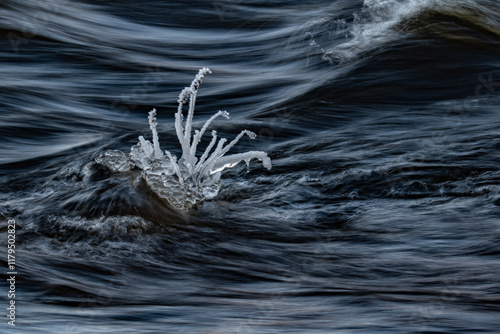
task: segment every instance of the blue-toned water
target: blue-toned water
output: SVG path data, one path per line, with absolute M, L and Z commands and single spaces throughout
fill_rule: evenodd
M 16 327 L 9 326 L 4 314 L 0 333 L 498 333 L 500 325 L 500 5 L 494 0 L 245 1 L 241 0 L 187 1 L 5 0 L 0 5 L 0 211 L 2 280 L 7 279 L 7 219 L 16 220 Z M 179 213 L 166 206 L 142 182 L 98 168 L 90 170 L 87 164 L 105 150 L 129 151 L 140 134 L 150 138 L 147 111 L 157 108 L 161 147 L 179 156 L 181 152 L 173 127 L 178 94 L 205 65 L 213 70 L 200 89 L 196 113 L 197 127 L 218 110 L 231 112 L 231 121 L 215 121 L 213 127 L 223 137 L 232 138 L 245 128 L 258 134 L 257 140 L 242 139 L 235 151 L 266 150 L 274 163 L 270 171 L 255 162 L 224 171 L 220 195 L 189 213 Z M 1 284 L 2 308 L 7 307 L 8 284 Z

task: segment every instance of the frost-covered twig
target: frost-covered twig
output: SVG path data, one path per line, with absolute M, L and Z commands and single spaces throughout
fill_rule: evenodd
M 156 127 L 157 129 L 157 124 L 155 116 L 156 116 L 156 109 L 153 109 L 153 110 L 149 112 L 148 121 L 149 119 L 150 128 L 152 132 L 153 140 L 153 146 L 154 156 L 156 159 L 160 159 L 163 155 L 161 150 L 159 146 L 159 141 L 157 132 Z
M 215 114 L 208 120 L 206 122 L 200 131 L 196 131 L 193 140 L 190 150 L 190 156 L 195 157 L 196 152 L 199 141 L 200 142 L 201 138 L 206 131 L 208 127 L 212 122 L 213 120 L 219 116 L 222 116 L 226 118 L 226 119 L 230 119 L 230 114 L 226 111 L 220 111 Z
M 194 174 L 194 178 L 199 185 L 203 180 L 204 177 L 208 176 L 210 170 L 217 158 L 221 156 L 220 152 L 222 151 L 223 147 L 223 146 L 227 140 L 228 139 L 222 138 L 221 138 L 216 148 L 212 154 L 210 156 L 201 166 L 197 174 L 195 176 Z
M 179 96 L 178 103 L 179 103 L 178 110 L 175 116 L 175 123 L 177 135 L 182 148 L 182 155 L 181 159 L 192 167 L 195 163 L 194 159 L 194 154 L 191 154 L 190 146 L 192 122 L 193 121 L 194 111 L 196 103 L 197 93 L 204 77 L 211 72 L 209 68 L 201 68 L 189 87 L 184 88 Z M 183 106 L 189 97 L 189 104 L 188 115 L 185 123 L 185 127 L 182 126 L 183 114 Z
M 217 140 L 217 133 L 214 129 L 212 132 L 212 139 L 208 146 L 196 165 L 194 172 L 195 174 L 199 174 L 199 172 L 208 156 L 208 155 L 212 149 L 215 144 Z

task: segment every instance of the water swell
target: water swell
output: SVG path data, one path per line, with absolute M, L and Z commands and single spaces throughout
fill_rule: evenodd
M 7 217 L 16 219 L 19 250 L 19 302 L 22 307 L 22 330 L 47 333 L 149 331 L 280 333 L 383 332 L 497 332 L 498 290 L 498 246 L 500 191 L 498 117 L 498 5 L 491 1 L 332 1 L 217 2 L 112 1 L 6 1 L 0 4 L 1 51 L 0 135 L 4 144 L 0 149 L 0 231 L 6 231 Z M 215 71 L 200 94 L 197 129 L 220 108 L 232 114 L 231 124 L 215 123 L 221 137 L 234 138 L 242 128 L 256 131 L 257 141 L 244 141 L 237 152 L 265 150 L 273 160 L 273 169 L 240 165 L 226 172 L 219 195 L 187 215 L 174 211 L 149 190 L 136 174 L 118 175 L 92 162 L 103 150 L 129 151 L 139 136 L 151 137 L 145 118 L 149 110 L 156 106 L 161 148 L 177 147 L 173 120 L 179 89 L 191 80 L 194 72 L 204 65 Z M 44 12 L 55 20 L 32 19 Z M 12 46 L 10 32 L 25 40 L 17 39 Z
M 304 26 L 305 32 L 301 36 L 310 38 L 310 46 L 321 54 L 324 59 L 337 64 L 342 64 L 371 55 L 378 50 L 392 44 L 397 44 L 398 40 L 417 37 L 427 34 L 433 34 L 436 39 L 450 39 L 469 43 L 474 42 L 481 45 L 496 44 L 500 31 L 498 23 L 498 12 L 492 1 L 439 1 L 429 0 L 421 1 L 411 0 L 375 1 L 365 1 L 361 9 L 354 11 L 352 18 L 339 16 L 319 18 L 309 22 Z M 332 39 L 332 35 L 341 37 Z M 460 34 L 455 30 L 460 28 Z M 483 40 L 486 35 L 487 41 Z

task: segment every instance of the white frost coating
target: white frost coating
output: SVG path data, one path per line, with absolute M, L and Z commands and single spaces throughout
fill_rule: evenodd
M 159 141 L 157 132 L 156 128 L 157 126 L 156 117 L 155 119 L 156 113 L 156 109 L 153 109 L 153 110 L 149 112 L 149 114 L 148 118 L 153 137 L 153 141 L 154 157 L 157 159 L 161 158 L 163 154 L 159 146 Z
M 176 156 L 165 150 L 165 154 L 161 151 L 157 131 L 156 108 L 149 112 L 148 120 L 152 134 L 153 144 L 139 135 L 139 144 L 132 146 L 129 156 L 119 151 L 110 151 L 102 153 L 96 158 L 96 162 L 106 166 L 115 172 L 124 172 L 137 169 L 142 171 L 142 176 L 150 188 L 160 197 L 166 200 L 174 207 L 180 210 L 188 210 L 207 199 L 215 198 L 220 188 L 220 182 L 221 172 L 226 168 L 233 167 L 243 160 L 248 164 L 251 159 L 258 158 L 268 170 L 272 168 L 271 160 L 265 152 L 255 151 L 224 156 L 245 134 L 252 139 L 256 138 L 255 133 L 247 130 L 242 131 L 236 138 L 226 145 L 227 139 L 222 138 L 218 141 L 217 132 L 212 130 L 212 139 L 199 159 L 196 156 L 198 144 L 212 122 L 219 116 L 229 119 L 229 113 L 220 110 L 207 120 L 201 130 L 194 130 L 194 136 L 192 132 L 192 125 L 197 94 L 203 78 L 211 71 L 207 68 L 201 68 L 190 86 L 183 89 L 180 94 L 178 100 L 179 105 L 175 117 L 175 130 L 182 149 L 181 159 L 177 160 Z M 183 126 L 183 106 L 189 100 L 188 114 Z

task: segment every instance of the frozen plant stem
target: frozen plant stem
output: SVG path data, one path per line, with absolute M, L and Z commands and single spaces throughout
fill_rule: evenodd
M 158 138 L 157 129 L 156 131 L 157 124 L 155 116 L 156 114 L 156 109 L 153 109 L 153 110 L 149 112 L 149 114 L 148 118 L 153 137 L 153 143 L 154 155 L 155 159 L 160 159 L 163 155 L 159 146 L 159 142 Z
M 106 165 L 115 171 L 122 171 L 128 163 L 130 167 L 142 170 L 142 175 L 152 190 L 175 207 L 182 210 L 188 210 L 202 201 L 216 196 L 220 186 L 220 173 L 226 168 L 233 167 L 243 160 L 248 163 L 251 159 L 256 158 L 260 160 L 266 168 L 271 169 L 271 160 L 265 152 L 255 151 L 224 156 L 245 134 L 252 139 L 256 138 L 255 133 L 247 130 L 242 131 L 236 138 L 226 145 L 227 139 L 223 138 L 218 139 L 216 131 L 212 131 L 212 139 L 199 159 L 196 156 L 198 145 L 211 123 L 219 116 L 229 119 L 229 113 L 220 110 L 207 120 L 200 130 L 194 130 L 194 136 L 192 132 L 192 126 L 197 95 L 200 86 L 205 76 L 212 72 L 207 68 L 202 68 L 195 77 L 190 86 L 183 89 L 178 97 L 178 108 L 175 114 L 175 131 L 182 149 L 182 157 L 177 161 L 177 157 L 166 150 L 164 155 L 160 148 L 157 130 L 156 108 L 149 112 L 148 120 L 152 134 L 153 144 L 140 135 L 138 144 L 133 146 L 127 162 L 121 161 L 123 153 L 118 151 L 109 151 L 99 156 L 96 161 Z M 183 108 L 186 103 L 188 103 L 188 112 L 184 122 Z M 119 170 L 115 166 L 117 161 L 121 162 Z

